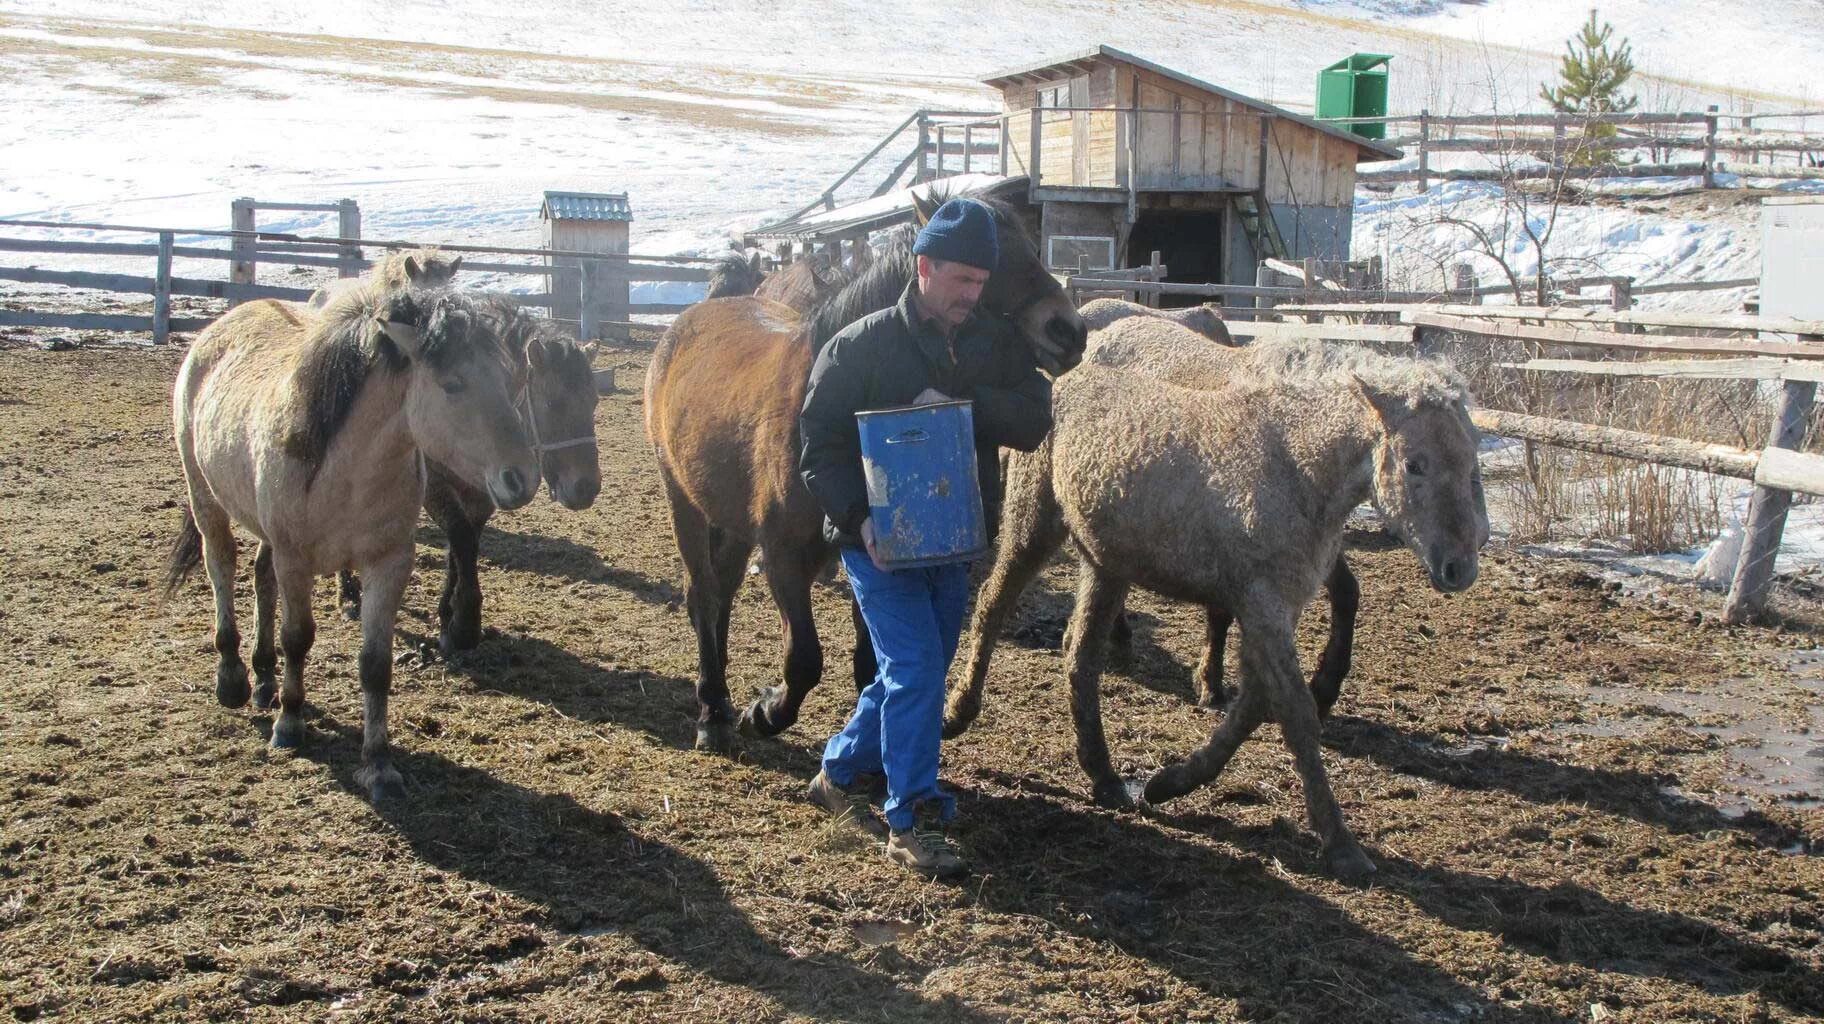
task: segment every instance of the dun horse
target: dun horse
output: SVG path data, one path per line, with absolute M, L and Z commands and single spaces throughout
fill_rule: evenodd
M 566 508 L 577 511 L 591 507 L 601 487 L 594 415 L 599 397 L 591 365 L 597 344 L 579 346 L 548 319 L 529 316 L 507 296 L 483 295 L 475 298 L 478 310 L 511 351 L 522 354 L 529 378 L 520 412 L 552 497 Z M 477 565 L 480 538 L 496 507 L 486 492 L 467 485 L 439 462 L 428 462 L 425 509 L 446 536 L 446 572 L 439 604 L 440 647 L 445 655 L 474 648 L 480 640 L 482 599 Z M 341 573 L 341 592 L 345 613 L 358 618 L 362 587 L 352 572 Z
M 1242 627 L 1241 678 L 1236 701 L 1204 747 L 1155 773 L 1144 786 L 1144 799 L 1157 805 L 1213 780 L 1243 741 L 1270 717 L 1279 723 L 1302 780 L 1308 809 L 1331 872 L 1361 876 L 1375 869 L 1346 826 L 1321 764 L 1318 711 L 1299 671 L 1295 621 L 1335 565 L 1349 511 L 1371 497 L 1441 591 L 1460 591 L 1473 583 L 1487 526 L 1476 462 L 1477 440 L 1459 379 L 1436 365 L 1311 344 L 1270 343 L 1247 349 L 1247 367 L 1207 389 L 1186 389 L 1151 376 L 1093 364 L 1061 382 L 1054 393 L 1054 433 L 1038 451 L 1011 457 L 1008 499 L 996 563 L 977 609 L 977 645 L 1002 622 L 1021 588 L 1067 537 L 1079 551 L 1079 592 L 1065 642 L 1079 762 L 1092 779 L 1097 803 L 1127 807 L 1133 797 L 1111 764 L 1099 710 L 1100 649 L 1131 585 L 1231 612 Z M 950 700 L 948 732 L 962 732 L 979 708 L 982 673 L 976 672 Z
M 1096 300 L 1082 307 L 1087 321 L 1110 324 L 1092 331 L 1085 358 L 1089 364 L 1121 368 L 1166 380 L 1183 387 L 1207 389 L 1220 386 L 1228 373 L 1246 370 L 1250 351 L 1204 344 L 1186 328 L 1184 318 L 1153 315 L 1164 312 L 1114 300 Z M 1329 638 L 1310 683 L 1321 716 L 1327 716 L 1336 701 L 1351 664 L 1355 620 L 1359 605 L 1359 583 L 1340 552 L 1325 585 L 1330 599 Z M 1206 639 L 1194 677 L 1198 705 L 1209 708 L 1222 708 L 1228 700 L 1222 680 L 1226 638 L 1234 618 L 1225 607 L 1211 606 L 1206 609 Z M 999 622 L 977 631 L 978 639 L 971 663 L 970 673 L 985 673 L 1001 626 Z M 1125 612 L 1114 620 L 1112 647 L 1119 652 L 1130 647 L 1132 638 Z M 1228 345 L 1229 336 L 1220 319 L 1211 317 L 1201 334 Z M 1210 314 L 1207 309 L 1181 311 Z M 1221 335 L 1210 333 L 1210 323 Z
M 1117 322 L 1135 317 L 1168 321 L 1189 329 L 1220 345 L 1233 347 L 1235 344 L 1220 313 L 1211 307 L 1201 305 L 1177 309 L 1158 309 L 1119 299 L 1100 298 L 1089 301 L 1080 307 L 1080 312 L 1092 336 Z
M 257 705 L 268 708 L 274 699 L 276 659 L 273 641 L 275 602 L 283 605 L 285 676 L 271 741 L 275 748 L 295 747 L 302 741 L 303 667 L 315 635 L 311 598 L 314 577 L 352 567 L 361 570 L 369 590 L 362 612 L 363 764 L 356 779 L 375 800 L 402 793 L 402 780 L 392 764 L 386 722 L 396 613 L 412 567 L 426 456 L 506 509 L 523 505 L 535 492 L 537 463 L 515 409 L 524 382 L 524 361 L 501 342 L 470 302 L 443 289 L 333 302 L 322 317 L 307 317 L 300 308 L 267 300 L 246 304 L 221 317 L 198 337 L 179 371 L 172 417 L 190 499 L 184 529 L 172 551 L 167 594 L 200 562 L 206 564 L 215 598 L 216 697 L 223 706 L 240 707 L 251 696 L 234 610 L 235 522 L 260 539 L 255 571 Z
M 665 486 L 686 577 L 686 604 L 699 643 L 697 746 L 728 750 L 736 718 L 726 686 L 727 630 L 733 600 L 755 544 L 764 551 L 764 575 L 785 626 L 784 686 L 771 688 L 739 717 L 742 731 L 771 736 L 795 723 L 804 696 L 822 677 L 823 655 L 811 614 L 810 585 L 834 554 L 821 533 L 821 512 L 800 478 L 798 417 L 815 354 L 828 339 L 852 320 L 895 303 L 915 272 L 908 229 L 857 279 L 805 317 L 780 304 L 755 297 L 709 300 L 691 307 L 675 321 L 656 348 L 645 383 L 647 426 Z M 1086 336 L 1082 321 L 1039 258 L 1035 244 L 1015 210 L 987 200 L 1000 232 L 1001 263 L 980 299 L 983 313 L 1008 317 L 1048 371 L 1059 374 L 1079 362 Z M 872 677 L 873 651 L 858 643 L 857 676 Z M 938 199 L 918 200 L 920 223 L 936 209 Z

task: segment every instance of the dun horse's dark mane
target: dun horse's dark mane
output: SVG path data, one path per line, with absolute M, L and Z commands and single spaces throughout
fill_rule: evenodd
M 887 245 L 859 275 L 815 308 L 807 318 L 809 328 L 806 337 L 815 350 L 820 350 L 829 339 L 849 324 L 868 314 L 894 305 L 915 273 L 916 265 L 912 247 L 918 229 L 909 224 L 895 229 Z M 1018 243 L 1030 246 L 1031 240 L 1017 211 L 1006 201 L 980 193 L 963 193 L 967 197 L 982 202 L 994 213 L 998 228 L 1003 232 L 1011 228 L 1019 233 Z M 940 193 L 933 196 L 934 201 L 941 203 L 951 197 Z M 1014 239 L 1006 239 L 1001 244 L 1004 253 Z
M 723 257 L 713 270 L 706 299 L 738 296 L 752 294 L 761 282 L 763 276 L 756 272 L 752 264 L 738 253 L 731 252 Z
M 331 445 L 344 426 L 363 387 L 375 372 L 394 373 L 405 369 L 409 361 L 375 325 L 372 318 L 386 303 L 407 301 L 431 312 L 423 317 L 421 357 L 433 365 L 444 365 L 478 343 L 505 346 L 503 325 L 477 325 L 477 319 L 488 318 L 487 303 L 477 304 L 451 293 L 430 291 L 395 294 L 359 302 L 336 303 L 325 309 L 325 321 L 316 327 L 301 358 L 294 383 L 300 397 L 298 418 L 284 443 L 285 452 L 308 466 L 307 489 L 321 469 Z M 523 353 L 524 339 L 517 350 Z

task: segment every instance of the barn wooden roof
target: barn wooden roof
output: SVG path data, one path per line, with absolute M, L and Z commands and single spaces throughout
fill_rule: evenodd
M 1296 114 L 1259 99 L 1251 98 L 1107 45 L 1099 45 L 1089 50 L 1023 67 L 996 72 L 982 79 L 985 84 L 998 89 L 1029 78 L 1036 80 L 1047 78 L 1046 72 L 1084 73 L 1101 58 L 1122 62 L 1142 68 L 1196 89 L 1302 124 L 1329 135 L 1351 142 L 1358 147 L 1358 162 L 1402 159 L 1405 154 L 1397 148 L 1358 136 L 1340 126 L 1329 124 Z
M 540 217 L 556 220 L 607 221 L 632 221 L 632 215 L 627 193 L 610 194 L 546 191 Z

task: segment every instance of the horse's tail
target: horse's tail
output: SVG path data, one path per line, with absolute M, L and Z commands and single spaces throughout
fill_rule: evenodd
M 203 541 L 191 510 L 187 505 L 184 510 L 182 526 L 172 545 L 169 555 L 163 592 L 163 599 L 170 599 L 203 560 Z

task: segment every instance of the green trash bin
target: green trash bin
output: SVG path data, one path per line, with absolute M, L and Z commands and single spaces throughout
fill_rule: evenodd
M 1387 112 L 1388 74 L 1387 64 L 1393 55 L 1357 53 L 1320 71 L 1317 78 L 1316 118 L 1383 117 Z M 1365 123 L 1346 126 L 1354 133 L 1364 138 L 1385 139 L 1385 123 Z

